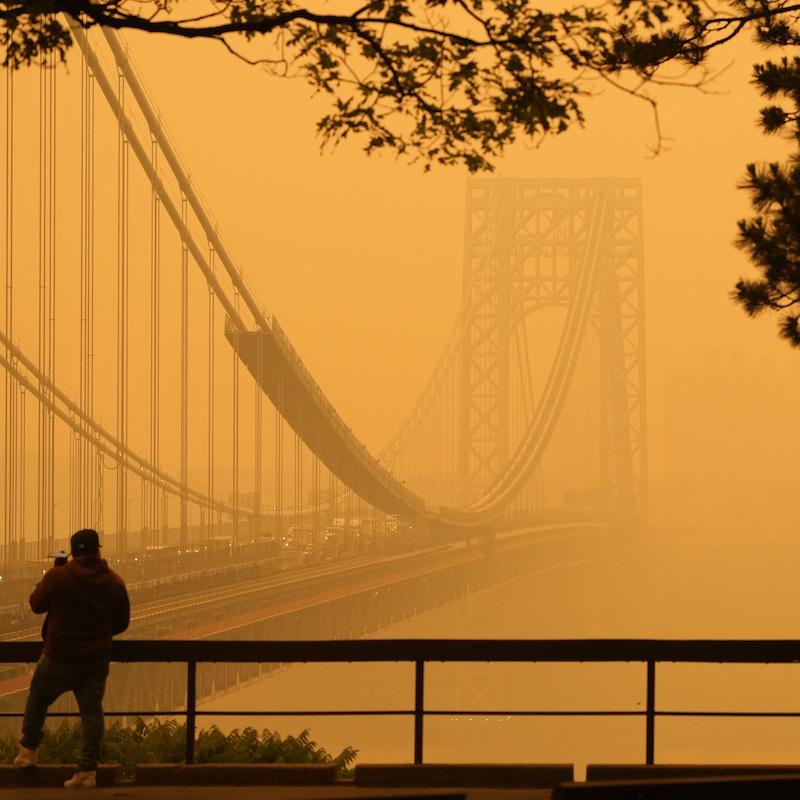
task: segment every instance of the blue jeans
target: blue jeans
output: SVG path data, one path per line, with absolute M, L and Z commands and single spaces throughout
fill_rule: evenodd
M 100 755 L 100 747 L 104 731 L 104 720 L 102 704 L 108 672 L 108 659 L 100 659 L 74 664 L 61 663 L 42 654 L 32 679 L 24 715 L 22 746 L 36 750 L 42 740 L 44 723 L 49 706 L 66 691 L 73 691 L 79 708 L 81 721 L 81 748 L 78 771 L 95 771 Z

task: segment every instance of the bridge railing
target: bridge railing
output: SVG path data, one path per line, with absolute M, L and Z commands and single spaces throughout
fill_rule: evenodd
M 112 711 L 112 716 L 182 716 L 186 718 L 185 761 L 193 764 L 197 717 L 202 716 L 245 715 L 337 716 L 408 716 L 414 719 L 414 764 L 423 763 L 424 717 L 478 713 L 483 716 L 600 717 L 645 717 L 645 764 L 654 764 L 656 717 L 800 717 L 800 711 L 767 711 L 659 710 L 656 700 L 656 673 L 658 663 L 781 664 L 800 663 L 800 640 L 642 640 L 626 639 L 532 640 L 447 639 L 377 640 L 311 641 L 118 640 L 113 644 L 112 661 L 130 663 L 178 662 L 186 665 L 187 686 L 185 708 L 152 712 L 129 710 Z M 646 699 L 644 707 L 630 710 L 498 710 L 432 709 L 425 706 L 425 665 L 435 662 L 600 663 L 641 663 L 645 672 Z M 390 663 L 407 662 L 414 665 L 414 708 L 385 710 L 297 710 L 289 712 L 202 711 L 197 709 L 197 664 L 205 663 Z M 39 659 L 42 645 L 38 642 L 0 642 L 0 664 L 32 663 Z M 21 712 L 1 712 L 0 717 L 21 717 Z M 77 716 L 66 711 L 57 716 Z

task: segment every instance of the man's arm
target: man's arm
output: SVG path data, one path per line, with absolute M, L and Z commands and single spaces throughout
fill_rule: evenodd
M 115 635 L 124 631 L 128 628 L 130 620 L 130 603 L 126 587 L 123 581 L 119 578 L 120 598 L 116 606 L 112 618 L 112 634 Z
M 46 573 L 42 579 L 36 586 L 29 599 L 29 603 L 31 608 L 34 613 L 39 614 L 49 611 L 52 591 L 54 580 L 54 574 L 55 570 L 51 569 Z

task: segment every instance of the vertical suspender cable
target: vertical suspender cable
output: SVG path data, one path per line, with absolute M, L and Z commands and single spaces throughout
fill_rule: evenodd
M 69 509 L 68 522 L 70 530 L 76 530 L 76 503 L 77 487 L 76 450 L 80 437 L 73 427 L 75 424 L 75 415 L 70 412 L 69 419 L 68 442 L 68 505 Z
M 160 432 L 160 249 L 160 201 L 157 186 L 159 144 L 156 134 L 151 131 L 151 162 L 152 168 L 151 201 L 151 309 L 150 362 L 151 366 L 150 385 L 151 390 L 150 405 L 150 462 L 157 470 L 159 466 Z M 151 546 L 158 544 L 160 524 L 159 503 L 159 484 L 155 481 L 148 487 L 147 524 Z
M 129 166 L 128 153 L 129 147 L 121 116 L 118 129 L 117 232 L 117 375 L 117 437 L 122 449 L 119 455 L 121 461 L 117 469 L 117 546 L 120 553 L 126 553 L 128 545 L 128 500 L 127 496 L 128 478 L 127 452 L 128 416 L 128 286 L 129 224 L 128 191 Z M 118 71 L 118 97 L 121 108 L 125 108 L 125 80 L 122 73 Z
M 336 480 L 334 471 L 329 468 L 328 471 L 328 497 L 329 515 L 330 515 L 328 524 L 332 525 L 333 521 L 337 515 L 337 500 L 336 491 L 337 493 Z
M 351 487 L 352 485 L 352 476 L 350 468 L 348 468 L 348 478 L 345 490 L 345 518 L 344 527 L 345 531 L 349 530 L 353 512 L 352 508 L 353 492 Z
M 45 285 L 47 269 L 47 205 L 46 201 L 47 189 L 47 151 L 46 122 L 47 114 L 46 91 L 46 63 L 44 59 L 40 65 L 39 84 L 39 151 L 38 266 L 38 367 L 41 373 L 46 371 L 45 349 L 46 345 L 46 318 Z M 48 536 L 47 523 L 48 519 L 47 510 L 48 463 L 47 410 L 45 404 L 39 404 L 38 411 L 38 476 L 37 484 L 38 526 L 46 547 Z M 46 388 L 40 384 L 40 388 L 43 398 L 47 399 Z M 8 532 L 13 535 L 13 523 Z
M 139 512 L 140 524 L 139 549 L 143 550 L 147 549 L 151 540 L 147 523 L 150 500 L 149 494 L 151 487 L 146 480 L 143 468 L 141 468 L 139 473 L 140 479 L 140 491 L 139 498 L 140 514 Z
M 209 281 L 208 290 L 208 449 L 208 503 L 208 535 L 212 536 L 215 529 L 213 517 L 214 513 L 213 501 L 214 497 L 214 423 L 215 405 L 214 401 L 215 359 L 215 332 L 214 328 L 215 314 L 215 302 L 213 286 Z M 213 248 L 209 243 L 209 267 L 212 278 L 214 276 L 216 255 Z
M 180 478 L 181 486 L 180 509 L 180 543 L 185 547 L 188 542 L 188 514 L 187 497 L 188 475 L 188 345 L 189 310 L 188 303 L 189 255 L 186 237 L 182 233 L 181 242 L 181 290 L 180 333 Z M 187 224 L 188 210 L 188 202 L 184 193 L 181 193 L 181 213 L 185 229 Z
M 49 235 L 47 304 L 48 308 L 48 362 L 47 377 L 51 385 L 55 382 L 56 344 L 56 190 L 57 136 L 56 99 L 57 55 L 51 51 L 49 55 L 50 62 L 47 72 L 49 80 L 49 118 L 48 133 L 49 137 L 48 180 L 48 231 Z M 55 413 L 50 407 L 48 411 L 49 468 L 47 539 L 48 549 L 53 548 L 55 531 Z
M 5 293 L 5 329 L 9 340 L 13 339 L 13 280 L 14 172 L 14 130 L 13 125 L 14 103 L 14 71 L 6 68 L 5 152 L 4 243 Z M 3 560 L 3 566 L 7 568 L 13 561 L 11 550 L 11 534 L 13 527 L 13 509 L 14 503 L 12 474 L 14 461 L 12 447 L 15 420 L 13 416 L 13 399 L 15 395 L 15 387 L 13 378 L 7 369 L 5 377 L 4 458 L 4 508 L 5 520 Z M 6 358 L 11 362 L 11 355 L 6 349 Z
M 303 478 L 303 441 L 302 437 L 303 417 L 303 410 L 301 405 L 300 412 L 300 431 L 295 433 L 294 462 L 294 495 L 295 507 L 294 514 L 296 530 L 300 530 L 300 526 L 302 526 L 302 506 Z
M 25 512 L 26 482 L 25 478 L 26 462 L 25 452 L 26 442 L 26 393 L 25 386 L 19 385 L 19 492 L 18 496 L 19 512 L 19 555 L 21 560 L 25 561 L 29 557 L 26 551 L 25 528 Z
M 319 545 L 320 537 L 320 459 L 317 453 L 321 452 L 321 428 L 317 426 L 317 446 L 316 451 L 313 455 L 312 468 L 313 519 L 313 523 L 311 544 L 317 549 Z
M 86 413 L 90 417 L 94 416 L 94 254 L 95 181 L 94 100 L 94 77 L 90 69 L 87 74 L 87 101 L 88 105 L 87 136 L 88 161 L 89 171 L 87 183 L 88 224 L 87 229 L 87 257 L 85 290 L 86 322 L 86 338 L 85 349 L 86 353 L 85 380 Z M 84 514 L 87 524 L 96 517 L 96 485 L 94 468 L 95 458 L 91 441 L 87 431 L 84 441 Z
M 169 501 L 167 490 L 162 480 L 160 488 L 160 494 L 159 498 L 161 506 L 160 515 L 162 535 L 162 544 L 164 542 L 169 525 Z
M 263 365 L 262 340 L 259 336 L 257 348 L 257 372 L 254 384 L 254 507 L 253 533 L 257 536 L 262 535 L 262 497 L 263 441 L 262 418 L 263 414 L 262 395 Z
M 81 258 L 80 293 L 80 408 L 88 418 L 93 415 L 93 338 L 94 244 L 94 79 L 84 55 L 82 75 L 81 168 Z M 82 421 L 80 439 L 76 446 L 75 509 L 75 524 L 84 528 L 94 517 L 94 469 L 91 436 L 87 425 Z
M 53 56 L 47 55 L 40 65 L 39 120 L 39 233 L 38 368 L 51 385 L 54 378 L 55 348 L 55 173 L 56 150 L 55 107 L 56 70 Z M 54 531 L 54 464 L 55 428 L 53 411 L 40 403 L 39 408 L 39 468 L 37 485 L 38 493 L 38 525 L 42 541 L 47 548 L 52 547 Z M 51 391 L 42 383 L 39 388 L 45 399 L 50 399 Z
M 87 175 L 89 169 L 87 143 L 88 133 L 87 129 L 88 105 L 87 92 L 88 66 L 83 55 L 80 70 L 80 142 L 79 165 L 79 210 L 80 214 L 79 229 L 80 256 L 78 281 L 79 291 L 78 351 L 79 405 L 82 412 L 86 411 L 85 382 L 86 333 L 85 328 L 86 318 L 85 289 L 87 259 L 88 197 L 88 184 Z M 82 492 L 83 484 L 81 435 L 72 429 L 69 433 L 70 440 L 69 451 L 69 488 L 70 530 L 76 530 L 78 521 L 82 516 Z M 82 419 L 78 423 L 81 430 L 86 430 Z
M 457 395 L 454 388 L 454 384 L 457 380 L 458 359 L 452 359 L 446 371 L 445 384 L 446 388 L 445 403 L 448 414 L 447 438 L 444 450 L 445 456 L 447 483 L 447 494 L 444 502 L 449 506 L 454 507 L 458 500 L 454 477 L 456 473 L 458 456 L 456 447 L 457 437 L 458 411 L 455 405 Z
M 98 447 L 94 452 L 95 476 L 95 495 L 96 501 L 95 528 L 99 531 L 103 531 L 105 527 L 104 508 L 104 472 L 103 453 Z
M 283 523 L 283 420 L 280 410 L 283 406 L 283 374 L 279 378 L 278 402 L 275 407 L 275 525 L 276 531 L 274 535 L 278 544 L 282 549 Z
M 18 457 L 18 400 L 16 386 L 12 386 L 12 399 L 11 412 L 13 416 L 10 447 L 12 458 L 10 465 L 11 473 L 10 484 L 11 482 L 10 503 L 11 508 L 10 525 L 8 533 L 9 541 L 9 556 L 12 564 L 18 562 L 18 556 L 16 552 L 17 533 L 17 525 L 18 471 L 17 467 Z
M 239 544 L 239 369 L 238 344 L 239 330 L 237 326 L 235 335 L 237 339 L 236 347 L 232 348 L 232 418 L 233 469 L 232 484 L 233 491 L 232 502 L 233 509 L 232 528 L 232 539 L 234 546 Z M 234 302 L 237 313 L 239 312 L 239 293 L 235 289 Z
M 435 483 L 437 487 L 437 498 L 435 502 L 439 505 L 445 504 L 443 493 L 446 482 L 446 444 L 449 416 L 446 404 L 445 378 L 443 374 L 439 374 L 437 381 L 436 394 L 439 413 L 436 433 L 434 441 L 434 452 L 430 454 L 432 462 L 435 466 Z

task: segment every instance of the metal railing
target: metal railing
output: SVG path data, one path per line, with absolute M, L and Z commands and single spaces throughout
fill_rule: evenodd
M 186 704 L 184 709 L 165 711 L 122 710 L 108 713 L 113 716 L 182 716 L 186 718 L 185 763 L 193 763 L 197 717 L 210 716 L 408 716 L 414 719 L 414 764 L 423 763 L 424 722 L 425 716 L 450 716 L 645 717 L 645 764 L 654 764 L 656 717 L 800 717 L 800 711 L 749 711 L 659 710 L 656 705 L 656 668 L 659 663 L 775 664 L 800 662 L 800 640 L 629 640 L 623 639 L 525 640 L 449 639 L 313 641 L 120 640 L 113 643 L 112 661 L 130 663 L 185 662 L 187 670 Z M 645 708 L 628 710 L 507 710 L 430 709 L 425 707 L 425 666 L 431 662 L 604 663 L 640 663 L 645 667 L 646 695 Z M 329 710 L 201 711 L 197 709 L 197 665 L 203 663 L 309 663 L 314 662 L 409 663 L 414 665 L 414 709 L 368 710 Z M 36 663 L 42 651 L 40 642 L 0 642 L 0 664 Z M 1 712 L 0 717 L 21 717 L 21 712 Z M 78 716 L 64 711 L 57 716 Z

